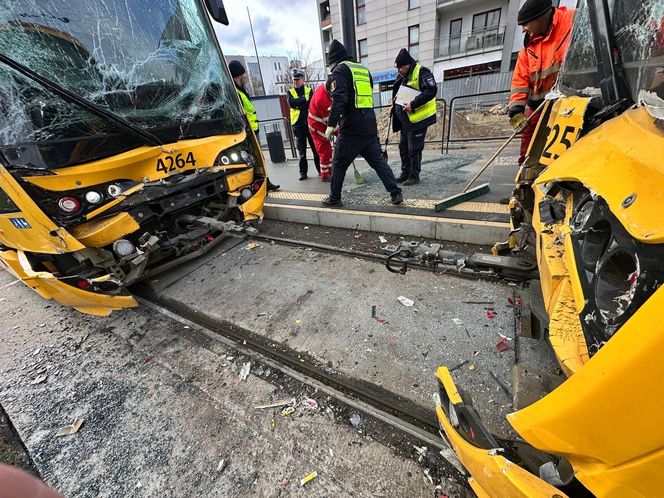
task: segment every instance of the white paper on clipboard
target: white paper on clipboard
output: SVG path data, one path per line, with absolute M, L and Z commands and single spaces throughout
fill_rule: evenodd
M 405 105 L 413 100 L 422 93 L 414 89 L 405 85 L 401 85 L 396 95 L 395 99 L 395 103 L 401 105 Z

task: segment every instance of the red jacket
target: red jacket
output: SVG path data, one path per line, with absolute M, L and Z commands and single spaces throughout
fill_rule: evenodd
M 327 127 L 327 119 L 330 113 L 330 108 L 333 102 L 327 92 L 324 84 L 320 84 L 315 90 L 310 100 L 308 121 L 309 127 L 321 132 L 324 133 Z M 319 119 L 312 119 L 312 116 Z M 325 122 L 320 122 L 320 120 L 324 120 Z
M 555 9 L 551 27 L 545 35 L 534 36 L 528 39 L 524 47 L 520 50 L 512 79 L 509 109 L 518 106 L 525 106 L 528 101 L 535 102 L 542 100 L 555 84 L 561 65 L 564 59 L 572 36 L 573 18 L 575 10 L 564 7 Z

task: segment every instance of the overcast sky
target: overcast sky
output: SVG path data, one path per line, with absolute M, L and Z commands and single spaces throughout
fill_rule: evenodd
M 229 19 L 229 27 L 215 23 L 215 27 L 222 45 L 223 52 L 228 55 L 255 55 L 246 7 L 250 10 L 259 56 L 285 56 L 296 53 L 295 43 L 297 38 L 311 50 L 310 61 L 322 59 L 322 53 L 316 0 L 290 0 L 286 2 L 271 0 L 223 0 Z

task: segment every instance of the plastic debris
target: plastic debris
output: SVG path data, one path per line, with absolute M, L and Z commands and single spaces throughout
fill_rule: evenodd
M 63 436 L 75 434 L 80 428 L 84 422 L 84 418 L 80 417 L 76 417 L 71 424 L 60 428 L 56 434 L 56 436 Z
M 355 413 L 353 413 L 350 417 L 350 421 L 353 426 L 357 428 L 358 427 L 361 425 L 362 421 L 362 420 L 359 414 Z
M 318 403 L 314 400 L 310 398 L 304 398 L 301 402 L 301 404 L 304 408 L 305 411 L 312 413 L 314 413 L 318 411 L 319 407 Z
M 474 371 L 476 368 L 477 367 L 473 364 L 470 364 L 469 366 L 469 370 Z
M 252 242 L 248 244 L 245 247 L 246 250 L 252 250 L 257 248 L 260 247 L 260 244 L 256 242 Z
M 461 319 L 457 318 L 453 318 L 452 321 L 458 326 L 462 326 L 464 323 Z
M 385 319 L 380 317 L 376 317 L 375 320 L 379 323 L 383 325 L 388 324 L 389 324 L 389 321 Z
M 222 472 L 225 470 L 228 465 L 228 463 L 225 459 L 221 459 L 217 467 L 217 472 L 221 473 Z
M 372 308 L 371 314 L 372 312 L 372 318 L 376 319 L 376 305 L 372 305 L 371 310 Z
M 310 482 L 318 476 L 317 471 L 314 471 L 312 472 L 303 478 L 302 478 L 300 482 L 301 486 L 305 486 L 306 484 Z
M 496 349 L 501 353 L 506 351 L 510 349 L 510 346 L 506 339 L 507 338 L 501 338 L 496 345 Z
M 296 325 L 300 325 L 302 322 L 302 320 L 298 319 L 294 321 L 296 322 L 295 323 Z
M 414 305 L 414 301 L 413 300 L 403 296 L 400 296 L 397 298 L 401 304 L 407 307 L 411 307 Z
M 489 319 L 495 318 L 495 316 L 496 316 L 494 312 L 490 311 L 486 311 L 487 318 L 491 318 Z
M 276 427 L 276 418 L 273 414 L 271 421 L 271 428 L 273 431 Z
M 424 470 L 424 474 L 431 484 L 433 485 L 434 483 L 433 479 L 428 468 Z
M 287 405 L 293 405 L 297 402 L 295 398 L 291 398 L 289 399 L 285 399 L 266 404 L 254 406 L 254 409 L 266 409 L 279 407 Z
M 251 366 L 251 362 L 247 362 L 245 363 L 244 363 L 240 371 L 240 372 L 239 376 L 240 380 L 245 381 L 248 377 L 250 372 Z
M 325 414 L 333 421 L 334 421 L 335 417 L 334 411 L 329 407 L 328 406 L 325 410 Z
M 379 239 L 382 244 L 383 242 L 383 244 L 388 242 L 387 238 L 383 237 L 384 236 L 379 236 Z
M 309 226 L 305 226 L 304 229 L 304 230 L 308 230 L 309 228 Z
M 42 375 L 37 377 L 29 383 L 32 385 L 34 385 L 39 384 L 47 380 L 47 375 Z
M 291 406 L 288 406 L 281 411 L 281 415 L 282 417 L 286 417 L 292 415 L 295 411 L 295 407 Z

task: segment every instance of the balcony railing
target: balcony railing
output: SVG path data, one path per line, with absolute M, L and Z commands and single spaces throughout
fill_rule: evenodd
M 486 28 L 486 29 L 463 32 L 458 35 L 439 38 L 436 43 L 436 58 L 452 58 L 495 50 L 503 45 L 505 29 L 504 25 Z

